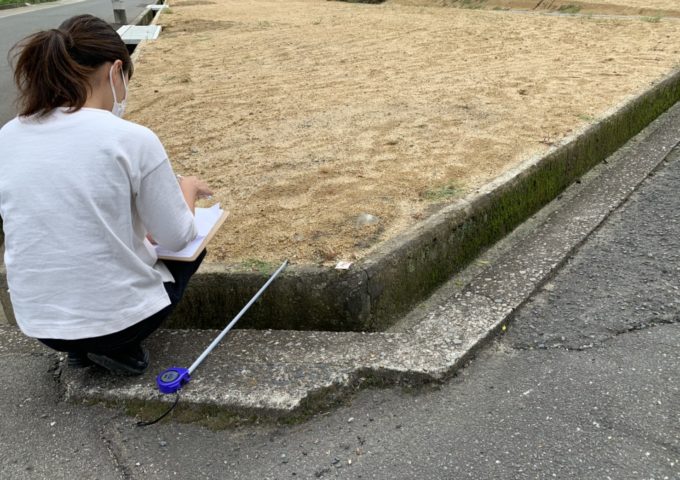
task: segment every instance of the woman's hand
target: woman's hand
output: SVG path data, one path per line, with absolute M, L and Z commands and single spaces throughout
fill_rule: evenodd
M 193 214 L 196 200 L 203 198 L 210 197 L 213 193 L 207 183 L 195 176 L 178 176 L 179 183 L 186 202 Z
M 209 186 L 206 182 L 195 176 L 189 176 L 185 177 L 180 177 L 180 182 L 181 186 L 184 182 L 188 182 L 188 188 L 192 188 L 195 192 L 195 196 L 198 198 L 203 198 L 207 197 L 212 196 L 213 193 Z

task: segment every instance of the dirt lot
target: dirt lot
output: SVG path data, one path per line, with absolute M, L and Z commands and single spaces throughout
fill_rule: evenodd
M 378 243 L 407 229 L 447 202 L 465 195 L 534 154 L 541 153 L 680 66 L 679 21 L 670 19 L 576 17 L 396 4 L 369 5 L 313 0 L 176 0 L 160 21 L 164 28 L 160 40 L 143 46 L 133 78 L 128 119 L 150 126 L 162 139 L 178 173 L 202 175 L 215 187 L 217 199 L 233 213 L 213 243 L 209 260 L 234 264 L 290 258 L 297 263 L 324 263 L 361 258 Z M 379 222 L 362 226 L 356 221 L 362 213 L 378 217 Z M 636 3 L 658 5 L 676 0 L 644 0 Z

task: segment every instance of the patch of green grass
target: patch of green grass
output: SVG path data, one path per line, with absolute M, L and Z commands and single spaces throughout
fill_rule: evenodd
M 272 263 L 255 259 L 247 259 L 240 263 L 244 269 L 248 269 L 252 271 L 256 271 L 260 273 L 269 273 L 275 270 L 276 266 Z
M 579 114 L 578 117 L 579 119 L 587 122 L 591 122 L 595 120 L 595 117 L 591 115 L 587 114 Z
M 562 5 L 556 10 L 560 13 L 569 14 L 574 14 L 578 13 L 581 9 L 581 7 L 576 5 L 568 4 L 566 5 Z
M 460 0 L 459 3 L 460 8 L 473 9 L 479 9 L 483 7 L 486 0 Z
M 461 189 L 454 185 L 450 184 L 439 188 L 428 190 L 422 193 L 421 197 L 429 201 L 436 202 L 445 200 L 456 196 L 462 193 L 462 189 Z
M 658 23 L 661 21 L 661 17 L 659 16 L 653 16 L 651 17 L 643 17 L 642 20 L 643 21 L 650 23 Z

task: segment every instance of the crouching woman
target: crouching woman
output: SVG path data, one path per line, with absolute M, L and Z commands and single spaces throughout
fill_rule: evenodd
M 207 184 L 193 176 L 177 180 L 161 142 L 150 129 L 122 119 L 133 66 L 124 42 L 107 22 L 87 14 L 67 19 L 59 28 L 36 33 L 14 46 L 14 76 L 18 91 L 18 116 L 0 128 L 0 210 L 5 238 L 5 263 L 10 296 L 18 326 L 27 335 L 56 350 L 68 352 L 68 364 L 77 368 L 95 363 L 114 373 L 134 375 L 144 372 L 150 360 L 142 343 L 172 311 L 205 255 L 204 251 L 195 262 L 159 262 L 147 237 L 170 250 L 180 250 L 197 235 L 193 214 L 195 199 L 211 193 Z

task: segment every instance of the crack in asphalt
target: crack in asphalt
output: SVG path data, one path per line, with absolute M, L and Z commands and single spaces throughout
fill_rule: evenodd
M 670 442 L 654 436 L 646 436 L 639 429 L 633 428 L 625 428 L 625 426 L 614 422 L 607 417 L 601 419 L 598 423 L 603 427 L 610 431 L 625 435 L 642 441 L 643 442 L 648 442 L 666 451 L 669 451 L 674 454 L 680 456 L 680 445 L 675 445 Z
M 637 322 L 627 328 L 623 329 L 619 329 L 613 330 L 613 338 L 617 336 L 624 335 L 636 331 L 660 325 L 664 325 L 675 324 L 680 323 L 680 318 L 676 317 L 671 318 L 657 317 L 653 317 L 646 321 Z
M 135 477 L 132 472 L 131 468 L 127 463 L 125 454 L 121 445 L 122 441 L 120 438 L 116 439 L 115 437 L 119 437 L 119 431 L 114 428 L 112 434 L 107 434 L 107 429 L 110 429 L 111 423 L 117 417 L 113 416 L 108 422 L 104 424 L 100 430 L 100 437 L 103 442 L 115 468 L 120 475 L 120 478 L 124 480 L 133 480 Z
M 620 329 L 609 329 L 609 335 L 605 338 L 586 344 L 577 347 L 565 345 L 567 339 L 562 340 L 562 342 L 550 344 L 546 343 L 518 344 L 513 345 L 508 341 L 506 346 L 512 350 L 519 351 L 552 350 L 559 350 L 571 352 L 580 352 L 589 350 L 600 347 L 606 347 L 606 344 L 620 336 L 638 332 L 644 330 L 658 326 L 680 324 L 680 318 L 675 317 L 673 318 L 652 318 L 648 321 L 638 322 L 628 327 Z

